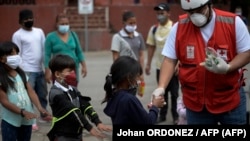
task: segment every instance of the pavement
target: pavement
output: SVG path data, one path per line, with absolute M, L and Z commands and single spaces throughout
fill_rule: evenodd
M 105 108 L 105 103 L 101 105 L 101 102 L 105 96 L 105 92 L 103 88 L 105 82 L 105 78 L 109 71 L 110 67 L 112 63 L 112 55 L 110 51 L 97 51 L 91 52 L 85 52 L 87 68 L 88 72 L 86 78 L 81 78 L 79 84 L 78 88 L 83 95 L 89 96 L 92 98 L 91 103 L 98 114 L 103 123 L 108 125 L 112 125 L 110 118 L 106 116 L 103 112 L 104 106 Z M 153 64 L 152 65 L 151 75 L 145 75 L 145 84 L 146 82 L 145 91 L 145 95 L 142 97 L 138 97 L 146 109 L 146 107 L 149 102 L 151 93 L 157 86 L 155 76 L 156 72 Z M 31 141 L 49 141 L 46 135 L 50 129 L 50 123 L 38 123 L 39 129 L 38 131 L 32 132 L 32 136 Z M 92 136 L 85 130 L 83 132 L 83 141 L 112 141 L 112 132 L 104 132 L 107 138 L 102 139 L 98 139 Z M 250 69 L 250 65 L 247 65 L 248 71 L 246 73 L 247 79 L 245 89 L 248 97 L 249 93 L 250 79 Z M 165 122 L 159 123 L 165 125 L 170 125 L 174 122 L 169 111 Z M 249 97 L 247 98 L 248 102 L 247 109 L 250 110 Z M 52 111 L 48 105 L 48 111 Z M 52 87 L 48 84 L 48 88 Z M 147 55 L 145 52 L 145 56 Z M 154 64 L 154 59 L 153 62 Z M 1 135 L 0 138 L 1 140 Z

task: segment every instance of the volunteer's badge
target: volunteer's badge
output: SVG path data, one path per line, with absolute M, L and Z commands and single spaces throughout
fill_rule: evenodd
M 187 59 L 194 59 L 195 58 L 194 54 L 195 54 L 194 50 L 194 46 L 189 45 L 186 47 Z

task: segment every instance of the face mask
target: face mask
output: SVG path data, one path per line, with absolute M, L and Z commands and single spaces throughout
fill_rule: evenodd
M 162 23 L 166 22 L 167 18 L 166 16 L 162 15 L 158 15 L 157 18 L 160 23 Z
M 12 56 L 7 56 L 7 60 L 6 64 L 13 69 L 15 69 L 21 64 L 22 60 L 20 56 L 18 55 L 10 55 Z
M 77 80 L 75 71 L 71 72 L 70 74 L 66 75 L 64 79 L 64 83 L 66 83 L 68 85 L 75 86 L 76 88 L 77 84 Z
M 68 26 L 70 25 L 59 25 L 58 27 L 58 31 L 63 34 L 67 33 L 68 32 L 70 27 Z
M 241 17 L 242 12 L 239 11 L 234 13 L 237 15 L 240 15 Z
M 197 27 L 201 27 L 205 25 L 208 19 L 207 18 L 204 14 L 198 13 L 193 13 L 190 17 L 191 20 L 193 24 L 197 26 Z M 207 10 L 207 8 L 205 12 L 206 14 Z
M 24 26 L 27 28 L 31 28 L 32 27 L 34 22 L 32 21 L 26 21 L 28 22 L 24 22 Z
M 136 81 L 138 82 L 134 85 L 130 85 L 128 91 L 130 93 L 134 95 L 136 95 L 138 92 L 138 87 L 140 83 L 140 81 Z
M 126 25 L 125 28 L 127 32 L 131 32 L 130 33 L 135 31 L 137 27 L 136 25 L 132 26 L 133 25 Z
M 138 91 L 137 88 L 138 87 L 132 87 L 127 90 L 130 94 L 135 95 L 136 95 Z
M 207 17 L 204 15 L 199 13 L 195 13 L 191 15 L 190 18 L 193 24 L 197 26 L 197 27 L 201 27 L 206 24 L 207 20 Z

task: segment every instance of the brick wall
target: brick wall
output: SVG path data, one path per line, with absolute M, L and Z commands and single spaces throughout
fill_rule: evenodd
M 105 7 L 95 7 L 94 9 L 94 13 L 87 16 L 88 28 L 95 29 L 104 28 L 108 28 L 107 17 L 108 19 L 107 14 L 108 16 L 107 9 L 109 8 Z M 85 16 L 87 15 L 82 15 L 78 13 L 78 11 L 77 7 L 66 7 L 65 10 L 68 15 L 70 15 L 69 17 L 71 28 L 74 30 L 80 30 L 85 28 Z
M 142 33 L 143 37 L 146 38 L 149 29 L 151 25 L 157 23 L 155 13 L 153 9 L 154 6 L 161 2 L 166 2 L 167 0 L 141 0 L 139 4 L 134 4 L 134 0 L 94 0 L 95 4 L 94 9 L 94 13 L 87 16 L 88 20 L 88 27 L 85 31 L 85 15 L 78 15 L 77 4 L 77 0 L 36 0 L 36 5 L 0 5 L 0 16 L 2 20 L 0 20 L 0 42 L 7 40 L 11 40 L 12 35 L 20 26 L 18 23 L 18 16 L 19 10 L 25 8 L 29 8 L 33 10 L 35 18 L 35 22 L 34 26 L 42 28 L 46 34 L 51 31 L 55 29 L 55 19 L 57 14 L 64 11 L 70 14 L 71 29 L 77 32 L 79 36 L 82 47 L 85 50 L 106 50 L 110 48 L 110 44 L 113 34 L 121 29 L 123 25 L 121 19 L 122 12 L 125 10 L 132 10 L 135 14 L 137 18 L 138 27 L 138 31 Z M 170 3 L 171 11 L 171 20 L 176 21 L 179 14 L 183 13 L 179 5 L 175 3 Z M 220 8 L 228 11 L 227 5 Z M 85 46 L 86 43 L 85 40 L 88 39 L 88 47 Z M 167 1 L 177 1 L 175 0 L 169 0 Z M 70 2 L 70 6 L 66 6 Z M 87 39 L 85 35 L 87 35 Z

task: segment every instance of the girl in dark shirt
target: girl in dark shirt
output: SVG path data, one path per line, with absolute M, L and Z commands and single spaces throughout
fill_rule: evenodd
M 142 73 L 142 69 L 140 63 L 134 59 L 130 57 L 126 56 L 121 56 L 112 64 L 110 72 L 106 77 L 106 82 L 104 86 L 104 90 L 106 91 L 106 95 L 102 103 L 108 102 L 103 112 L 110 117 L 113 125 L 116 124 L 155 124 L 157 120 L 159 110 L 158 108 L 163 106 L 164 102 L 164 97 L 157 98 L 153 98 L 152 104 L 149 108 L 149 112 L 146 111 L 143 106 L 139 100 L 136 96 L 138 85 L 138 81 Z

